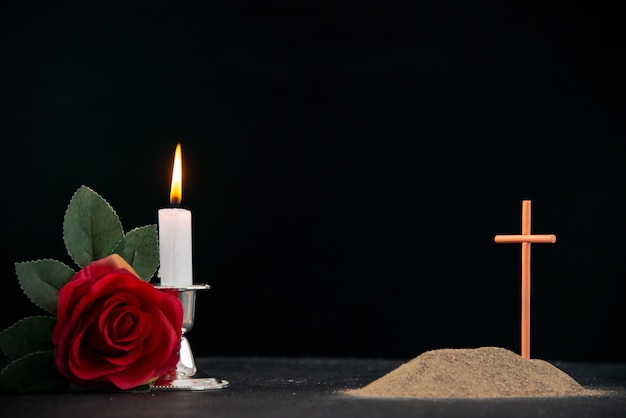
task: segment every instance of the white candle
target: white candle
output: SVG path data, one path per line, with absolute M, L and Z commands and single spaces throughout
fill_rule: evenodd
M 191 211 L 180 207 L 171 207 L 158 210 L 158 217 L 159 247 L 160 260 L 159 275 L 162 286 L 171 286 L 176 287 L 193 285 L 192 256 L 192 244 Z M 170 195 L 170 205 L 179 206 L 182 199 L 182 161 L 180 144 L 177 144 L 172 175 L 172 185 Z

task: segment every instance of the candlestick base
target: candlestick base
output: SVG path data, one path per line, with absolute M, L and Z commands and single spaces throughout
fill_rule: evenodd
M 158 378 L 154 383 L 152 387 L 153 390 L 182 390 L 203 391 L 224 389 L 230 386 L 228 381 L 209 376 L 205 373 L 198 370 L 195 361 L 192 350 L 186 335 L 193 327 L 195 314 L 195 295 L 197 290 L 208 290 L 211 286 L 204 284 L 184 286 L 154 286 L 159 289 L 174 289 L 178 290 L 178 295 L 183 307 L 183 321 L 179 360 L 176 369 L 165 375 Z

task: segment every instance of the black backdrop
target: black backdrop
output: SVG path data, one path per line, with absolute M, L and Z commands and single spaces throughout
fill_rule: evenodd
M 557 234 L 556 245 L 533 245 L 532 302 L 532 356 L 547 359 L 591 361 L 622 361 L 626 287 L 626 179 L 624 145 L 624 33 L 618 12 L 602 2 L 534 2 L 518 7 L 497 2 L 207 2 L 202 7 L 186 2 L 116 2 L 47 6 L 11 1 L 0 5 L 2 181 L 2 329 L 28 314 L 39 313 L 20 291 L 12 263 L 50 257 L 70 263 L 62 242 L 62 216 L 72 194 L 82 183 L 95 189 L 116 209 L 126 230 L 155 222 L 157 209 L 167 205 L 172 154 L 177 141 L 182 143 L 185 175 L 183 205 L 193 210 L 195 282 L 212 284 L 212 290 L 198 294 L 197 321 L 189 336 L 196 355 L 332 356 L 411 357 L 432 348 L 496 345 L 519 352 L 520 307 L 519 246 L 493 244 L 495 233 L 519 233 L 521 199 L 533 199 L 533 232 Z

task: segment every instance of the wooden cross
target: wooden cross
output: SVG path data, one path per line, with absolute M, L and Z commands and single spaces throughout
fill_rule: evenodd
M 495 243 L 521 243 L 521 278 L 522 282 L 521 333 L 521 354 L 523 358 L 530 359 L 530 247 L 531 243 L 556 243 L 556 236 L 552 234 L 536 235 L 531 234 L 531 200 L 522 200 L 522 231 L 521 235 L 496 235 L 494 239 Z

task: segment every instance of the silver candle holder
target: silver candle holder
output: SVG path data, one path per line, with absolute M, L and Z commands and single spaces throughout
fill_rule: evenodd
M 206 391 L 223 389 L 229 387 L 229 382 L 225 380 L 209 376 L 197 368 L 194 356 L 190 345 L 186 335 L 192 328 L 194 324 L 196 296 L 196 292 L 200 290 L 207 290 L 211 287 L 206 284 L 197 284 L 188 286 L 154 286 L 158 289 L 176 289 L 183 308 L 183 319 L 179 361 L 175 370 L 157 379 L 152 386 L 152 390 L 177 390 Z

